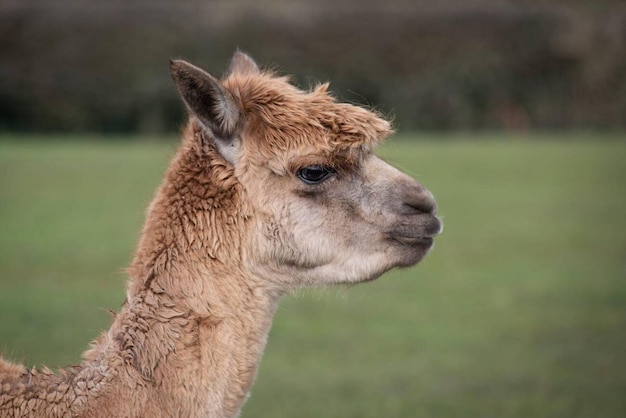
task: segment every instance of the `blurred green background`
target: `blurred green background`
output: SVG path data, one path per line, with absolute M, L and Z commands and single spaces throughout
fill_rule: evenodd
M 378 153 L 425 184 L 435 195 L 446 226 L 432 253 L 416 268 L 394 271 L 374 282 L 353 287 L 303 291 L 284 300 L 279 307 L 259 375 L 242 417 L 622 417 L 626 415 L 626 53 L 626 8 L 623 1 L 542 0 L 390 1 L 152 1 L 4 0 L 0 5 L 0 355 L 15 361 L 57 367 L 79 362 L 82 350 L 111 322 L 107 310 L 118 310 L 124 298 L 126 274 L 147 205 L 178 143 L 176 132 L 186 116 L 168 76 L 168 58 L 185 57 L 219 75 L 236 46 L 283 73 L 291 73 L 303 88 L 326 79 L 339 99 L 372 106 L 393 117 L 400 133 L 382 146 Z

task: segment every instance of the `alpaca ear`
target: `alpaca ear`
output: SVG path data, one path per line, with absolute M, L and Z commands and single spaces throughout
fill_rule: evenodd
M 172 77 L 181 97 L 189 110 L 212 135 L 217 149 L 224 158 L 232 164 L 234 164 L 239 147 L 239 142 L 235 135 L 241 116 L 240 110 L 232 96 L 220 83 L 216 78 L 203 70 L 183 60 L 171 60 L 170 65 Z
M 236 50 L 231 60 L 230 64 L 226 73 L 226 76 L 237 73 L 243 75 L 251 75 L 261 73 L 257 65 L 253 59 L 247 54 L 239 50 Z

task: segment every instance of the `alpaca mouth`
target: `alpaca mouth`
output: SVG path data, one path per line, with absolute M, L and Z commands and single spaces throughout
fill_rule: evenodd
M 424 219 L 422 218 L 420 225 L 410 224 L 399 225 L 389 231 L 389 239 L 405 246 L 420 247 L 425 247 L 430 248 L 433 244 L 434 237 L 440 234 L 443 229 L 443 225 L 441 221 L 438 217 L 432 215 Z
M 392 236 L 391 239 L 403 245 L 408 246 L 431 247 L 434 241 L 432 236 Z

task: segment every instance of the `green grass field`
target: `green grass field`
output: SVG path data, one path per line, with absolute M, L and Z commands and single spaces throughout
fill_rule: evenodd
M 400 139 L 386 143 L 380 153 L 424 183 L 436 196 L 446 226 L 431 255 L 415 268 L 391 272 L 374 282 L 350 288 L 309 291 L 284 299 L 278 311 L 257 381 L 241 417 L 345 417 L 364 418 L 423 417 L 558 417 L 623 418 L 626 414 L 626 141 L 590 136 L 504 140 L 494 135 L 482 140 L 427 137 Z M 148 202 L 176 145 L 176 141 L 65 141 L 0 137 L 0 354 L 28 364 L 59 366 L 79 361 L 81 351 L 110 322 L 106 309 L 118 309 L 124 298 L 124 267 L 129 263 Z

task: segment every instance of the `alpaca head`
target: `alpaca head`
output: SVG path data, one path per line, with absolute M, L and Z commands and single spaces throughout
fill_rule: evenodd
M 326 91 L 328 85 L 321 85 L 310 91 L 303 91 L 290 84 L 287 78 L 261 71 L 250 57 L 237 51 L 225 76 L 219 80 L 202 70 L 184 61 L 173 61 L 171 68 L 175 83 L 193 119 L 201 126 L 209 147 L 216 149 L 233 172 L 243 191 L 243 202 L 253 216 L 244 235 L 244 268 L 256 277 L 285 289 L 315 284 L 352 283 L 374 279 L 393 267 L 414 265 L 425 256 L 442 227 L 435 214 L 435 202 L 431 194 L 416 181 L 384 162 L 372 153 L 376 143 L 391 133 L 390 124 L 375 113 L 360 107 L 338 102 Z

